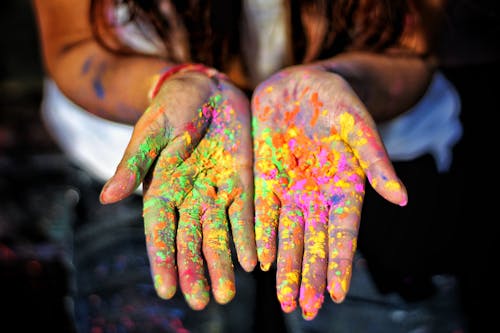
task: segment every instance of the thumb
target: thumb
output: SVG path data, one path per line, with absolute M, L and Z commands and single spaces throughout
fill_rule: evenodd
M 135 125 L 133 133 L 122 158 L 116 169 L 115 173 L 104 185 L 100 195 L 100 201 L 104 204 L 110 204 L 121 200 L 132 194 L 143 180 L 145 176 L 163 149 L 168 145 L 172 145 L 168 155 L 174 157 L 175 155 L 175 163 L 179 164 L 188 157 L 205 132 L 211 116 L 209 112 L 205 113 L 198 113 L 198 118 L 188 123 L 184 124 L 179 128 L 174 128 L 166 119 L 161 110 L 154 110 L 148 109 Z M 175 141 L 175 145 L 171 143 Z
M 408 200 L 406 188 L 400 179 L 398 178 L 374 123 L 368 116 L 362 117 L 355 113 L 343 112 L 338 117 L 340 125 L 340 134 L 344 141 L 347 142 L 353 151 L 366 175 L 371 186 L 383 197 L 387 200 L 393 203 L 401 206 L 405 206 Z

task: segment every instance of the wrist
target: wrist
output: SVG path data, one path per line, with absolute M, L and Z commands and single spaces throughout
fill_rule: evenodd
M 150 101 L 157 95 L 160 89 L 164 82 L 174 75 L 179 73 L 186 72 L 196 72 L 201 73 L 212 79 L 216 80 L 217 82 L 220 80 L 227 79 L 227 76 L 213 68 L 205 66 L 206 65 L 195 63 L 187 63 L 183 64 L 174 65 L 168 68 L 160 74 L 158 76 L 155 80 L 148 94 Z

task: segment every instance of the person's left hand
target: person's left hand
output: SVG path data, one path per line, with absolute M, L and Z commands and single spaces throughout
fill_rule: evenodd
M 362 103 L 344 79 L 336 74 L 326 72 L 316 67 L 295 66 L 278 73 L 258 86 L 252 100 L 254 143 L 254 170 L 255 188 L 256 236 L 258 256 L 262 269 L 266 271 L 274 261 L 277 253 L 277 294 L 283 310 L 288 313 L 294 310 L 298 299 L 305 319 L 312 320 L 322 305 L 325 286 L 334 302 L 341 302 L 345 297 L 349 286 L 364 193 L 365 174 L 375 190 L 389 201 L 402 205 L 406 204 L 406 190 L 395 174 L 371 117 Z

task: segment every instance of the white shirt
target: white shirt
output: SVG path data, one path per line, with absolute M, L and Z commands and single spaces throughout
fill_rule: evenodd
M 392 161 L 412 160 L 429 152 L 434 157 L 438 170 L 442 172 L 448 170 L 452 160 L 452 149 L 462 135 L 462 128 L 459 117 L 461 107 L 459 97 L 454 87 L 439 71 L 434 77 L 426 93 L 417 105 L 398 117 L 379 126 L 380 133 Z M 69 158 L 100 181 L 105 182 L 113 175 L 131 136 L 133 127 L 100 118 L 80 108 L 64 96 L 53 81 L 47 77 L 45 83 L 41 111 L 46 126 L 60 146 Z M 251 45 L 245 57 L 254 70 L 251 80 L 259 82 L 282 67 L 286 48 L 286 18 L 281 0 L 243 0 L 244 17 L 242 31 L 242 38 Z M 136 27 L 129 23 L 123 30 L 124 35 L 131 46 L 150 53 L 157 49 L 158 44 L 141 38 Z

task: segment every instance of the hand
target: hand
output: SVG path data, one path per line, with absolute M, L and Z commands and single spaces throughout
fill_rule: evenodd
M 210 79 L 198 73 L 176 74 L 165 82 L 151 106 L 135 126 L 133 135 L 115 174 L 104 187 L 101 198 L 105 204 L 119 200 L 130 194 L 144 179 L 144 218 L 147 248 L 153 277 L 158 295 L 166 299 L 173 297 L 177 288 L 177 275 L 186 300 L 193 309 L 203 309 L 209 301 L 209 287 L 205 276 L 201 250 L 208 268 L 215 300 L 220 303 L 230 302 L 235 293 L 234 274 L 230 250 L 227 212 L 239 262 L 246 271 L 253 270 L 257 260 L 256 256 L 253 223 L 253 185 L 249 106 L 247 98 L 238 90 L 226 81 L 221 81 L 217 85 Z
M 283 310 L 289 312 L 295 310 L 297 297 L 305 319 L 312 320 L 322 305 L 325 286 L 334 302 L 342 302 L 348 290 L 364 194 L 365 174 L 375 190 L 386 199 L 396 204 L 405 205 L 407 200 L 406 190 L 395 174 L 372 119 L 362 103 L 347 83 L 339 76 L 314 67 L 296 66 L 280 72 L 258 86 L 252 99 L 255 161 L 254 166 L 255 191 L 256 237 L 258 256 L 262 268 L 266 271 L 276 258 L 276 233 L 278 237 L 277 280 L 277 294 Z

